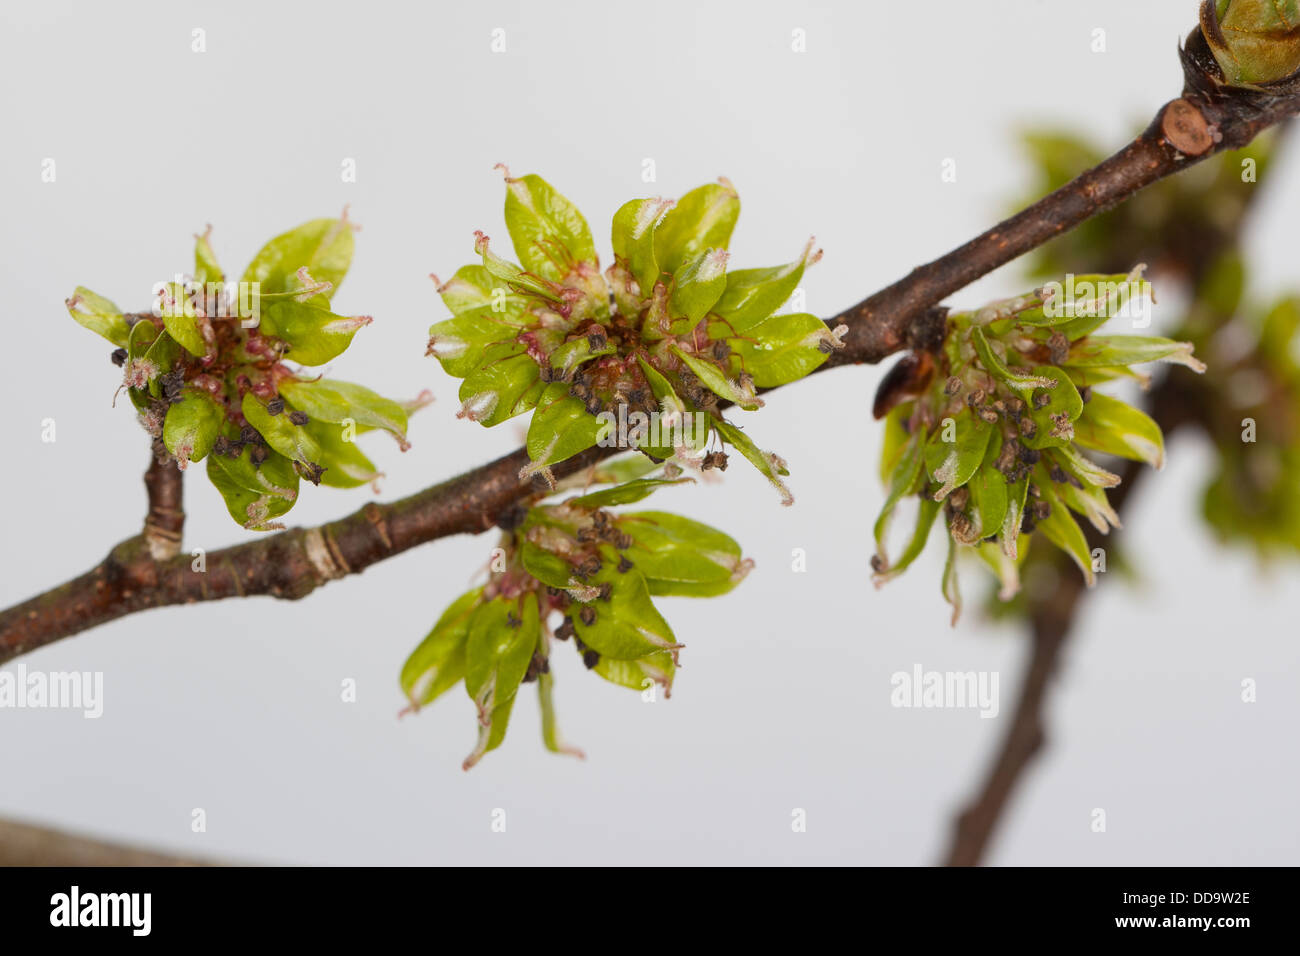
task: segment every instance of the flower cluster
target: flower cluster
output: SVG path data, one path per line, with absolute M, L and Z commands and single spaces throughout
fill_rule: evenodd
M 521 507 L 510 520 L 492 560 L 487 583 L 468 592 L 450 606 L 403 667 L 400 685 L 416 711 L 462 681 L 478 712 L 478 742 L 464 763 L 466 770 L 502 742 L 520 685 L 537 681 L 542 713 L 544 742 L 551 751 L 577 753 L 562 743 L 555 721 L 550 655 L 554 641 L 572 642 L 586 667 L 610 682 L 644 691 L 658 684 L 669 695 L 682 646 L 651 598 L 670 595 L 706 597 L 728 593 L 753 567 L 730 536 L 698 522 L 662 511 L 614 512 L 608 509 L 640 501 L 661 486 L 692 481 L 671 464 L 657 477 L 639 477 L 555 504 Z M 602 480 L 615 480 L 645 469 L 635 462 L 617 461 L 606 466 Z
M 942 591 L 958 614 L 961 605 L 956 575 L 958 551 L 968 548 L 985 560 L 999 577 L 1003 600 L 1015 594 L 1030 534 L 1036 531 L 1076 562 L 1091 585 L 1094 579 L 1090 549 L 1071 511 L 1080 514 L 1102 533 L 1119 522 L 1105 495 L 1120 479 L 1082 454 L 1086 450 L 1146 462 L 1158 468 L 1163 464 L 1163 439 L 1159 427 L 1144 413 L 1094 388 L 1121 379 L 1145 380 L 1132 366 L 1162 360 L 1204 371 L 1189 344 L 1150 336 L 1096 334 L 1109 317 L 1150 295 L 1140 268 L 1129 275 L 1072 276 L 1068 286 L 1055 284 L 975 311 L 949 315 L 947 338 L 939 355 L 909 354 L 883 379 L 876 403 L 876 418 L 887 417 L 882 472 L 889 492 L 875 527 L 877 551 L 872 561 L 877 586 L 900 574 L 921 554 L 934 522 L 942 511 L 950 547 Z M 918 522 L 899 558 L 890 560 L 886 547 L 887 528 L 898 505 L 908 496 L 919 496 Z
M 593 446 L 610 442 L 615 422 L 633 425 L 612 443 L 694 468 L 726 467 L 722 443 L 734 447 L 778 487 L 786 504 L 793 500 L 781 478 L 789 473 L 780 457 L 760 450 L 744 432 L 721 416 L 726 404 L 752 411 L 763 404 L 758 389 L 784 384 L 810 373 L 841 343 L 844 328 L 833 330 L 811 313 L 773 314 L 793 293 L 806 267 L 818 258 L 810 242 L 800 259 L 781 267 L 727 271 L 728 244 L 739 213 L 739 198 L 726 180 L 696 188 L 675 202 L 658 199 L 633 200 L 620 207 L 612 221 L 613 263 L 602 275 L 591 232 L 579 210 L 537 175 L 513 178 L 506 174 L 505 221 L 521 265 L 499 258 L 480 231 L 474 244 L 483 264 L 464 267 L 437 289 L 454 317 L 431 326 L 428 352 L 462 383 L 460 416 L 491 426 L 535 408 L 526 442 L 531 463 L 522 474 L 552 483 L 551 466 Z M 699 415 L 694 427 L 680 426 Z
M 318 219 L 278 236 L 262 248 L 237 283 L 227 283 L 206 234 L 197 238 L 193 279 L 156 284 L 154 308 L 148 313 L 125 313 L 104 297 L 80 287 L 66 303 L 72 317 L 116 346 L 112 360 L 124 370 L 124 386 L 146 430 L 161 442 L 180 469 L 207 457 L 207 475 L 223 496 L 232 518 L 249 530 L 270 530 L 296 501 L 300 478 L 337 487 L 357 487 L 381 476 L 354 442 L 356 434 L 377 428 L 390 432 L 405 451 L 408 413 L 431 400 L 427 394 L 404 406 L 357 384 L 307 374 L 293 365 L 322 366 L 346 350 L 357 330 L 371 322 L 369 316 L 347 317 L 333 313 L 330 299 L 349 268 L 353 251 L 353 229 L 346 219 Z

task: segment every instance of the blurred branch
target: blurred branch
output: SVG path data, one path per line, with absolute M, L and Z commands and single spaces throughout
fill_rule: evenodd
M 535 493 L 534 485 L 518 477 L 528 455 L 521 450 L 390 505 L 371 503 L 348 517 L 314 528 L 296 528 L 209 554 L 205 572 L 195 572 L 184 555 L 157 561 L 137 537 L 122 544 L 89 573 L 0 613 L 0 663 L 53 641 L 147 608 L 257 595 L 299 600 L 325 582 L 355 573 L 417 545 L 456 533 L 477 533 L 492 527 L 501 513 Z M 1015 216 L 834 317 L 830 323 L 848 325 L 846 344 L 820 368 L 876 362 L 902 349 L 935 349 L 942 341 L 946 321 L 939 303 L 947 296 L 1011 260 L 1117 204 L 1147 186 L 1223 150 L 1246 145 L 1257 133 L 1300 111 L 1300 95 L 1268 96 L 1242 91 L 1192 92 L 1162 107 L 1149 127 L 1129 146 Z M 619 450 L 597 448 L 555 467 L 556 477 L 568 476 Z
M 37 826 L 0 820 L 0 866 L 151 867 L 207 866 L 211 864 L 103 842 Z

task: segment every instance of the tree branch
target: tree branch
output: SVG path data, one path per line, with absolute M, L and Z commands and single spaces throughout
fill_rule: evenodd
M 371 503 L 348 517 L 314 528 L 296 528 L 209 554 L 205 572 L 194 571 L 185 556 L 155 561 L 137 537 L 117 546 L 102 563 L 83 576 L 0 613 L 0 663 L 66 636 L 147 608 L 261 594 L 288 599 L 300 599 L 325 582 L 357 572 L 417 545 L 456 533 L 476 533 L 489 529 L 506 510 L 535 493 L 532 484 L 517 477 L 528 456 L 523 449 L 390 505 Z M 846 347 L 834 353 L 821 369 L 857 363 L 875 363 L 904 348 L 934 348 L 943 340 L 944 312 L 936 307 L 947 296 L 1007 262 L 1118 203 L 1148 185 L 1224 149 L 1241 147 L 1264 129 L 1300 111 L 1300 95 L 1270 96 L 1236 91 L 1223 95 L 1196 91 L 1163 107 L 1147 130 L 1125 149 L 1015 216 L 833 318 L 831 324 L 847 324 Z M 554 468 L 557 478 L 573 474 L 619 449 L 593 449 Z
M 0 866 L 133 867 L 145 866 L 152 867 L 207 866 L 212 864 L 175 857 L 160 853 L 121 846 L 32 825 L 0 820 Z
M 1233 89 L 1218 95 L 1194 91 L 1163 106 L 1145 131 L 1128 146 L 1059 189 L 944 256 L 919 267 L 900 280 L 832 318 L 829 324 L 846 323 L 850 329 L 846 341 L 849 347 L 832 355 L 824 367 L 863 362 L 874 363 L 903 348 L 929 347 L 937 330 L 930 310 L 956 291 L 1102 212 L 1108 211 L 1145 187 L 1223 151 L 1244 147 L 1264 130 L 1300 112 L 1300 95 L 1268 96 Z

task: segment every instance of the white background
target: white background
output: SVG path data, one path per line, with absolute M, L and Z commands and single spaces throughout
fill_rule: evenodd
M 370 446 L 391 501 L 518 445 L 520 422 L 488 430 L 454 419 L 456 385 L 423 352 L 428 324 L 446 315 L 427 276 L 472 261 L 472 230 L 504 238 L 499 162 L 544 175 L 584 209 L 607 256 L 608 216 L 629 197 L 680 192 L 725 173 L 744 201 L 731 261 L 740 267 L 788 262 L 814 233 L 827 256 L 804 280 L 808 309 L 828 316 L 990 225 L 1026 187 L 1014 131 L 1037 122 L 1071 126 L 1114 148 L 1182 84 L 1175 47 L 1195 19 L 1195 0 L 930 3 L 238 4 L 6 4 L 0 29 L 0 265 L 3 323 L 0 605 L 8 605 L 84 571 L 141 523 L 147 440 L 121 401 L 107 346 L 68 318 L 62 301 L 81 283 L 130 308 L 145 308 L 150 285 L 192 267 L 192 235 L 211 221 L 220 260 L 237 273 L 268 236 L 349 205 L 363 232 L 337 308 L 376 316 L 332 371 L 402 398 L 432 387 L 439 401 L 415 419 L 407 455 L 380 436 Z M 986 626 L 972 610 L 953 631 L 939 595 L 940 547 L 880 593 L 869 586 L 869 529 L 882 498 L 873 469 L 880 431 L 868 412 L 880 367 L 822 374 L 777 393 L 748 429 L 792 464 L 793 509 L 738 459 L 722 485 L 669 490 L 656 501 L 731 531 L 758 563 L 750 579 L 724 600 L 662 602 L 686 649 L 673 700 L 652 704 L 590 675 L 564 646 L 556 656 L 558 706 L 566 736 L 589 753 L 584 763 L 543 751 L 535 706 L 518 706 L 506 745 L 467 775 L 459 768 L 474 739 L 473 707 L 458 688 L 421 716 L 397 720 L 399 665 L 486 557 L 492 538 L 440 540 L 290 604 L 266 598 L 146 612 L 28 655 L 28 668 L 105 672 L 105 715 L 95 722 L 65 711 L 0 711 L 0 814 L 185 853 L 249 861 L 319 863 L 930 863 L 940 856 L 952 819 L 1006 729 L 1025 645 L 1019 630 Z M 1296 863 L 1296 725 L 1300 712 L 1291 566 L 1263 573 L 1248 554 L 1218 552 L 1195 515 L 1207 454 L 1195 441 L 1176 441 L 1164 472 L 1143 485 L 1125 539 L 1144 581 L 1136 591 L 1112 574 L 1091 598 L 1050 703 L 1048 749 L 1017 794 L 991 860 L 1000 864 Z M 892 709 L 889 676 L 914 666 L 1001 673 L 1002 715 Z M 1251 238 L 1260 297 L 1293 285 L 1300 157 L 1275 171 Z M 189 478 L 187 546 L 211 549 L 245 539 L 198 468 Z M 307 492 L 290 519 L 314 524 L 359 508 L 368 490 Z M 1024 287 L 1013 267 L 955 298 L 971 305 Z M 986 585 L 973 567 L 963 579 L 971 605 Z M 808 573 L 791 573 L 791 549 L 806 549 Z M 1242 679 L 1258 681 L 1258 703 L 1240 702 Z M 791 832 L 792 809 L 807 810 L 807 833 Z M 490 832 L 493 808 L 507 811 L 507 832 Z M 356 159 L 357 183 L 341 183 L 341 162 Z M 40 181 L 42 159 L 56 159 L 57 182 Z M 192 809 L 206 810 L 207 832 L 190 832 Z M 1090 832 L 1092 809 L 1106 810 L 1107 832 Z M 943 159 L 957 161 L 957 183 L 940 181 Z M 339 701 L 346 678 L 360 688 L 356 704 Z M 493 28 L 505 30 L 506 53 L 490 52 Z M 57 421 L 57 442 L 40 441 L 45 418 Z M 191 52 L 193 29 L 206 30 L 206 53 Z M 807 53 L 791 51 L 793 30 L 806 30 Z M 657 183 L 641 182 L 644 158 L 655 160 Z M 1106 30 L 1106 53 L 1091 52 L 1096 27 Z

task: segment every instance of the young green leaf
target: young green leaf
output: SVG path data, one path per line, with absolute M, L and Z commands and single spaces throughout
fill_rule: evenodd
M 114 303 L 84 287 L 79 286 L 65 304 L 71 317 L 84 327 L 108 340 L 117 347 L 126 347 L 131 328 L 121 311 Z
M 925 461 L 927 472 L 941 486 L 934 494 L 934 500 L 943 501 L 952 491 L 968 482 L 983 461 L 988 443 L 994 427 L 972 413 L 969 408 L 964 408 L 950 420 L 945 420 L 929 439 L 925 449 Z
M 724 249 L 709 249 L 686 260 L 674 273 L 670 289 L 670 309 L 673 317 L 683 317 L 693 326 L 711 310 L 721 295 L 726 285 L 726 263 L 730 254 Z
M 920 489 L 925 453 L 924 435 L 919 431 L 909 436 L 899 426 L 898 430 L 905 439 L 896 456 L 891 456 L 894 462 L 887 477 L 887 497 L 873 528 L 878 555 L 881 562 L 887 563 L 886 539 L 893 514 L 899 502 L 906 496 L 917 493 Z
M 630 201 L 622 206 L 613 217 L 612 235 L 614 256 L 624 263 L 637 283 L 642 297 L 648 297 L 661 274 L 661 270 L 655 257 L 654 238 L 656 227 L 668 210 L 674 205 L 673 201 L 659 198 Z
M 344 437 L 347 426 L 321 420 L 313 419 L 302 427 L 319 448 L 321 457 L 317 462 L 323 469 L 320 483 L 328 487 L 351 488 L 373 483 L 382 476 L 374 464 L 360 449 L 356 442 Z
M 1163 437 L 1159 426 L 1143 412 L 1123 402 L 1094 391 L 1074 426 L 1074 441 L 1081 447 L 1129 459 L 1143 461 L 1158 469 L 1163 468 L 1164 458 Z
M 164 292 L 164 306 L 162 310 L 162 318 L 167 334 L 190 354 L 202 358 L 208 354 L 210 345 L 200 328 L 197 314 L 188 314 L 194 311 L 191 307 L 183 285 L 171 282 Z
M 722 419 L 715 419 L 714 427 L 721 439 L 730 444 L 757 468 L 776 488 L 781 495 L 783 505 L 792 505 L 794 501 L 793 495 L 781 478 L 787 476 L 789 472 L 783 459 L 774 454 L 761 451 L 757 446 L 741 429 Z
M 1205 372 L 1205 364 L 1192 357 L 1193 345 L 1189 342 L 1177 342 L 1166 338 L 1123 335 L 1109 336 L 1089 336 L 1074 343 L 1063 365 L 1078 367 L 1122 367 L 1156 361 L 1165 361 L 1186 366 L 1197 372 Z
M 888 561 L 883 550 L 878 551 L 879 560 L 874 562 L 872 579 L 876 586 L 880 587 L 907 569 L 923 551 L 942 505 L 929 496 L 918 496 L 918 509 L 917 518 L 913 531 L 898 560 L 892 563 Z
M 1036 527 L 1045 537 L 1068 555 L 1084 574 L 1088 587 L 1095 586 L 1096 580 L 1091 563 L 1091 555 L 1085 536 L 1066 506 L 1057 495 L 1050 480 L 1039 465 L 1036 485 L 1041 491 L 1042 499 L 1050 508 L 1049 516 L 1038 521 Z
M 572 606 L 570 616 L 583 643 L 604 657 L 625 660 L 634 660 L 661 650 L 675 650 L 680 648 L 671 629 L 653 604 L 646 582 L 636 569 L 621 573 L 616 570 L 612 559 L 606 559 L 604 569 L 592 580 L 612 585 L 611 598 L 607 601 L 598 600 L 582 606 L 594 611 L 592 623 L 588 624 L 578 606 Z
M 237 458 L 214 454 L 207 456 L 207 475 L 222 496 L 233 519 L 248 530 L 267 531 L 283 527 L 273 520 L 288 512 L 296 501 L 299 478 L 290 461 L 277 453 L 271 451 L 259 467 L 251 462 L 249 449 L 245 447 Z
M 466 647 L 468 639 L 470 618 L 481 599 L 483 588 L 476 588 L 459 597 L 441 616 L 429 633 L 408 658 L 401 671 L 400 685 L 414 712 L 430 703 L 464 678 L 466 665 Z
M 601 657 L 593 669 L 595 673 L 609 682 L 636 690 L 644 691 L 656 684 L 665 687 L 665 698 L 671 697 L 671 688 L 676 668 L 670 651 L 658 651 L 634 660 L 620 660 L 608 657 Z
M 354 247 L 353 229 L 348 220 L 327 218 L 309 221 L 270 240 L 257 254 L 244 272 L 243 282 L 258 282 L 261 295 L 285 293 L 296 289 L 295 276 L 299 269 L 306 268 L 314 280 L 330 283 L 335 292 L 343 280 L 350 266 Z
M 675 484 L 694 483 L 695 479 L 688 477 L 675 478 L 677 479 L 657 478 L 636 478 L 610 488 L 569 499 L 567 503 L 574 506 L 593 510 L 634 503 L 644 499 L 661 487 Z
M 243 397 L 241 409 L 245 418 L 262 436 L 272 449 L 301 466 L 305 466 L 307 475 L 311 473 L 311 466 L 318 465 L 324 456 L 320 447 L 311 435 L 301 426 L 295 425 L 287 414 L 272 415 L 265 405 L 250 392 Z
M 1025 375 L 1012 372 L 987 339 L 982 328 L 976 326 L 971 329 L 971 340 L 982 365 L 994 377 L 1008 386 L 1021 391 L 1039 388 L 1051 388 L 1055 380 L 1043 375 L 1033 374 Z
M 733 334 L 742 335 L 756 324 L 771 315 L 787 301 L 796 289 L 806 267 L 816 260 L 817 256 L 810 255 L 812 247 L 811 240 L 802 257 L 798 260 L 783 266 L 732 271 L 727 274 L 726 288 L 712 310 L 726 320 Z
M 444 303 L 454 316 L 469 314 L 496 317 L 500 322 L 517 328 L 523 325 L 522 317 L 528 305 L 526 298 L 514 292 L 481 265 L 472 264 L 461 267 L 448 282 L 439 285 L 437 290 Z
M 326 364 L 344 352 L 348 347 L 357 331 L 373 320 L 368 316 L 345 317 L 311 303 L 285 299 L 262 305 L 260 333 L 281 339 L 289 344 L 285 356 L 303 365 L 314 366 Z
M 724 180 L 719 184 L 708 184 L 692 190 L 682 197 L 666 214 L 654 233 L 654 251 L 658 266 L 664 272 L 675 273 L 687 259 L 696 256 L 709 249 L 726 249 L 739 214 L 740 205 L 738 197 L 730 183 Z
M 1026 432 L 1022 424 L 1020 441 L 1031 449 L 1043 449 L 1068 445 L 1073 440 L 1074 434 L 1073 426 L 1083 411 L 1084 404 L 1078 390 L 1064 370 L 1054 366 L 1037 366 L 1032 370 L 1034 376 L 1053 381 L 1052 387 L 1025 394 L 1029 402 L 1028 418 L 1033 422 L 1033 429 Z M 1047 404 L 1038 404 L 1045 399 Z
M 804 377 L 825 362 L 830 352 L 826 350 L 828 341 L 839 342 L 820 318 L 805 312 L 772 316 L 750 327 L 745 337 L 728 340 L 734 353 L 741 360 L 741 367 L 752 376 L 756 385 L 764 388 L 784 385 Z
M 582 401 L 573 397 L 565 397 L 537 409 L 530 424 L 526 442 L 530 463 L 521 470 L 520 477 L 526 478 L 536 473 L 549 474 L 549 467 L 594 446 L 600 436 L 603 427 L 601 422 L 587 411 Z
M 526 411 L 535 406 L 546 384 L 539 382 L 539 369 L 532 357 L 521 353 L 495 361 L 477 370 L 465 378 L 459 390 L 462 408 L 458 415 L 490 427 Z
M 224 282 L 224 273 L 219 264 L 210 242 L 211 225 L 203 234 L 196 236 L 194 280 L 202 284 L 217 282 Z
M 212 448 L 225 420 L 225 406 L 206 391 L 190 388 L 184 391 L 180 400 L 169 407 L 164 423 L 163 438 L 167 451 L 175 457 L 179 468 L 183 471 L 190 462 L 202 460 Z
M 989 444 L 984 463 L 976 472 L 967 485 L 970 496 L 971 512 L 975 526 L 973 534 L 980 539 L 1000 534 L 1008 508 L 1008 486 L 1005 476 L 992 465 L 1002 444 L 996 433 Z
M 475 233 L 475 252 L 482 256 L 483 267 L 495 279 L 506 284 L 518 292 L 531 294 L 557 303 L 562 300 L 560 285 L 525 270 L 519 266 L 500 257 L 490 247 L 490 238 L 480 231 Z
M 565 744 L 558 727 L 553 698 L 554 677 L 548 670 L 538 675 L 538 688 L 541 716 L 543 743 L 549 752 L 568 754 L 584 760 L 585 756 L 581 750 Z
M 675 345 L 671 345 L 671 350 L 701 381 L 714 394 L 747 410 L 755 410 L 765 403 L 757 396 L 752 387 L 730 379 L 710 360 L 691 355 Z
M 322 378 L 308 381 L 287 378 L 279 384 L 279 392 L 296 408 L 304 412 L 313 420 L 335 423 L 342 423 L 350 420 L 356 424 L 385 430 L 392 434 L 403 448 L 409 447 L 406 437 L 408 418 L 405 409 L 396 402 L 381 396 L 364 386 L 342 381 Z
M 594 270 L 598 268 L 593 238 L 585 219 L 577 207 L 540 177 L 532 174 L 519 178 L 510 178 L 507 173 L 506 183 L 508 190 L 505 205 L 505 219 L 516 253 L 526 269 L 536 275 L 554 282 L 561 282 L 580 262 Z
M 462 764 L 467 771 L 486 753 L 498 747 L 504 738 L 514 700 L 530 661 L 538 646 L 540 631 L 538 606 L 535 595 L 527 594 L 518 600 L 499 597 L 481 604 L 471 615 L 466 645 L 465 686 L 479 713 L 479 731 L 476 746 Z
M 625 514 L 620 519 L 620 527 L 633 538 L 633 545 L 622 552 L 645 579 L 650 595 L 713 596 L 731 591 L 748 572 L 753 563 L 743 560 L 740 545 L 728 535 L 709 526 L 672 513 L 651 511 Z

